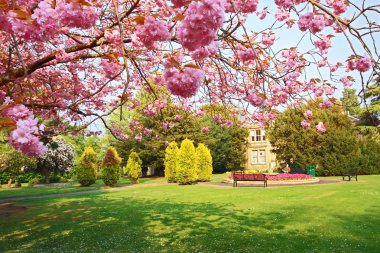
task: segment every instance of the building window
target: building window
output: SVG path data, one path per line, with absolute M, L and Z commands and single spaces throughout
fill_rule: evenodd
M 266 156 L 265 149 L 262 149 L 258 150 L 252 150 L 252 154 L 251 158 L 252 156 L 251 164 L 265 164 L 266 162 Z
M 265 130 L 254 130 L 252 131 L 251 132 L 251 142 L 262 142 L 266 141 L 265 132 Z

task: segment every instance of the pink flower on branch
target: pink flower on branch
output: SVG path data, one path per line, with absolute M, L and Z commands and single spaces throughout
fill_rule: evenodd
M 318 131 L 322 133 L 326 132 L 326 129 L 323 123 L 324 122 L 319 122 L 316 127 L 317 131 Z
M 167 70 L 164 74 L 165 81 L 168 88 L 173 95 L 177 95 L 186 98 L 194 96 L 198 90 L 204 77 L 204 71 L 196 68 L 187 67 L 183 70 L 180 70 L 173 68 Z

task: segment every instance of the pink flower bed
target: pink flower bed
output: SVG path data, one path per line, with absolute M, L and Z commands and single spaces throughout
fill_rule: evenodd
M 277 180 L 275 181 L 282 180 L 301 180 L 308 179 L 312 178 L 312 176 L 307 174 L 297 174 L 283 173 L 281 174 L 280 174 L 272 176 L 268 175 L 267 178 L 269 180 Z

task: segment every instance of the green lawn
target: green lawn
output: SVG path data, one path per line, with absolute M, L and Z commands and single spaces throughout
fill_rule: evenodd
M 24 183 L 22 188 L 6 189 L 4 185 L 2 189 L 0 189 L 0 199 L 2 198 L 15 197 L 36 195 L 53 194 L 71 192 L 87 191 L 99 189 L 108 188 L 103 184 L 102 180 L 97 180 L 96 183 L 88 187 L 81 187 L 79 183 L 75 182 L 70 182 L 68 186 L 62 187 L 29 187 Z M 140 179 L 140 183 L 145 184 L 143 183 L 162 182 L 165 180 L 161 178 L 143 178 L 145 179 Z M 121 187 L 130 184 L 129 179 L 125 178 L 121 178 L 115 186 L 116 187 Z
M 244 187 L 238 188 L 218 188 L 201 185 L 179 186 L 175 184 L 129 188 L 119 191 L 104 192 L 67 197 L 27 200 L 13 203 L 29 207 L 26 211 L 0 218 L 0 252 L 319 252 L 379 252 L 380 229 L 380 176 L 359 176 L 360 182 L 347 182 L 334 184 L 285 187 L 277 188 Z

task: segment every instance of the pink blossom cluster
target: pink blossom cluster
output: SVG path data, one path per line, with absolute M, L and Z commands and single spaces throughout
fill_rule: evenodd
M 323 102 L 319 103 L 319 107 L 326 109 L 332 107 L 333 105 L 333 103 L 328 99 L 324 99 Z
M 16 149 L 27 155 L 32 156 L 37 156 L 41 155 L 47 151 L 47 148 L 39 140 L 37 136 L 40 129 L 42 132 L 44 128 L 43 124 L 39 129 L 37 125 L 39 120 L 34 117 L 31 111 L 23 105 L 17 104 L 1 112 L 0 113 L 0 117 L 13 119 L 16 123 L 16 129 L 13 130 L 8 137 L 8 142 Z M 7 104 L 12 101 L 8 98 L 7 98 L 4 104 Z
M 172 122 L 163 122 L 161 126 L 162 129 L 173 128 L 175 127 L 175 124 Z
M 104 76 L 109 79 L 114 77 L 114 76 L 118 75 L 121 69 L 121 65 L 116 62 L 111 60 L 103 60 L 101 63 L 102 66 L 104 71 Z
M 265 101 L 262 97 L 256 94 L 256 92 L 252 92 L 250 93 L 249 93 L 247 97 L 246 98 L 246 99 L 250 104 L 254 106 L 259 107 L 263 105 Z
M 26 39 L 31 39 L 37 41 L 43 40 L 44 39 L 43 35 L 48 36 L 53 36 L 70 28 L 82 28 L 87 29 L 93 26 L 98 18 L 98 14 L 95 7 L 89 6 L 84 6 L 78 3 L 61 1 L 53 9 L 49 1 L 40 1 L 31 16 L 32 22 L 20 19 L 14 16 L 13 13 L 8 13 L 7 19 L 9 26 L 3 28 L 8 32 L 12 32 L 17 36 Z
M 160 41 L 168 41 L 171 39 L 171 35 L 169 31 L 169 25 L 163 22 L 164 21 L 157 20 L 153 17 L 151 16 L 147 16 L 144 23 L 145 24 L 137 26 L 136 32 L 135 35 L 137 36 L 132 38 L 137 38 L 146 48 L 154 50 L 155 46 L 155 42 Z
M 256 59 L 259 52 L 257 49 L 255 53 L 252 48 L 247 48 L 243 46 L 239 45 L 237 47 L 237 51 L 239 60 L 240 60 L 245 64 L 249 64 L 254 62 L 252 61 Z
M 142 128 L 142 127 L 141 123 L 137 121 L 131 120 L 129 123 L 129 127 L 131 131 L 134 131 Z
M 371 68 L 372 64 L 372 63 L 371 59 L 367 56 L 368 57 L 361 57 L 353 59 L 347 61 L 347 69 L 351 71 L 353 70 L 357 70 L 361 72 L 365 72 L 369 70 Z
M 325 26 L 326 23 L 325 18 L 321 15 L 315 15 L 311 12 L 305 14 L 303 14 L 299 16 L 298 26 L 301 31 L 305 31 L 309 29 L 314 34 L 319 32 L 322 31 Z
M 225 6 L 226 10 L 226 12 L 231 13 L 241 12 L 244 13 L 252 13 L 256 11 L 257 9 L 258 4 L 258 0 L 230 0 L 226 0 Z M 234 6 L 231 3 L 231 1 L 233 2 Z M 235 6 L 235 10 L 234 8 Z
M 204 110 L 200 109 L 196 109 L 196 110 L 192 115 L 195 117 L 200 117 L 205 115 L 206 113 Z
M 322 133 L 326 132 L 326 128 L 323 123 L 324 122 L 319 122 L 316 127 L 317 131 L 321 132 Z
M 312 176 L 307 174 L 296 174 L 284 173 L 280 173 L 282 174 L 274 175 L 268 175 L 267 178 L 269 180 L 277 181 L 282 180 L 301 180 L 308 179 L 312 178 Z
M 170 68 L 164 73 L 164 77 L 166 82 L 167 87 L 173 95 L 177 95 L 186 98 L 190 97 L 195 95 L 197 91 L 200 86 L 205 74 L 203 70 L 198 69 L 194 68 L 187 67 L 183 70 L 179 70 L 175 68 Z
M 353 83 L 350 79 L 351 78 L 344 76 L 346 77 L 341 77 L 339 81 L 343 83 L 344 87 L 350 87 L 354 84 Z
M 311 124 L 309 121 L 305 120 L 304 119 L 301 123 L 301 126 L 304 128 L 308 128 Z
M 210 131 L 208 127 L 206 126 L 204 127 L 202 127 L 201 131 L 204 133 L 206 133 Z
M 144 128 L 144 134 L 146 137 L 150 137 L 152 135 L 153 131 L 152 129 L 148 128 Z
M 262 38 L 262 42 L 265 46 L 269 47 L 269 46 L 273 45 L 276 38 L 275 34 L 271 32 L 267 33 L 263 33 Z
M 305 114 L 303 114 L 306 119 L 308 119 L 312 118 L 313 114 L 314 113 L 310 110 L 308 110 L 303 113 Z
M 214 41 L 210 43 L 210 44 L 197 49 L 191 53 L 191 57 L 195 60 L 201 61 L 202 60 L 206 58 L 216 54 L 218 50 L 219 44 L 217 41 Z
M 279 21 L 283 21 L 289 18 L 289 13 L 290 15 L 289 11 L 286 10 L 282 8 L 279 8 L 276 13 L 275 16 L 275 18 Z
M 322 35 L 320 40 L 318 40 L 314 41 L 314 45 L 320 50 L 321 50 L 322 54 L 326 54 L 327 52 L 327 48 L 328 50 L 331 46 L 331 42 L 328 36 L 326 36 Z
M 177 37 L 184 48 L 188 49 L 189 51 L 193 51 L 202 47 L 210 44 L 215 38 L 217 30 L 222 26 L 224 19 L 224 0 L 202 0 L 200 1 L 192 1 L 185 13 L 185 17 L 177 29 Z
M 345 12 L 346 12 L 348 5 L 346 0 L 326 0 L 327 4 L 333 8 L 336 15 L 339 15 Z
M 281 7 L 286 9 L 290 8 L 293 4 L 296 5 L 297 5 L 306 1 L 307 0 L 275 0 L 275 4 L 279 7 Z

